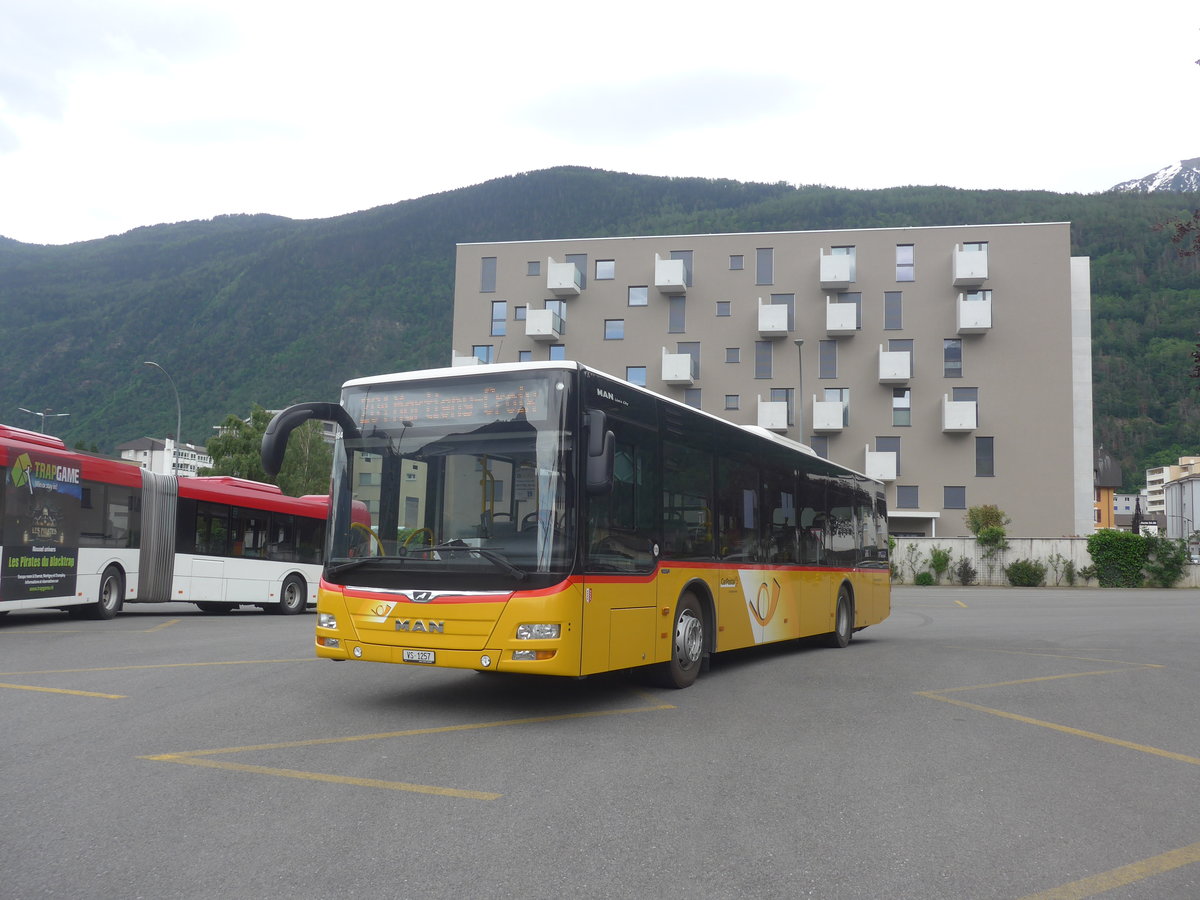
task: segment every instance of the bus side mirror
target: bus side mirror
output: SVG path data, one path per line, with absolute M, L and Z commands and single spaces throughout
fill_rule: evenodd
M 260 459 L 265 472 L 273 478 L 280 471 L 290 434 L 296 427 L 311 419 L 336 422 L 341 428 L 345 437 L 360 437 L 358 429 L 351 416 L 340 404 L 325 402 L 308 402 L 294 405 L 282 410 L 273 417 L 265 430 L 260 451 Z
M 612 490 L 615 455 L 615 437 L 612 431 L 606 429 L 606 414 L 599 410 L 590 410 L 587 414 L 586 492 L 590 495 L 605 494 Z

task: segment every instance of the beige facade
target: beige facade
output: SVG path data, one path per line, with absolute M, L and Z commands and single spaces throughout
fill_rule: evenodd
M 458 245 L 453 336 L 454 364 L 573 358 L 742 424 L 760 425 L 813 446 L 821 455 L 885 481 L 893 534 L 962 536 L 966 507 L 994 502 L 1011 517 L 1010 534 L 1050 537 L 1091 533 L 1094 526 L 1089 261 L 1071 257 L 1069 223 L 580 239 Z

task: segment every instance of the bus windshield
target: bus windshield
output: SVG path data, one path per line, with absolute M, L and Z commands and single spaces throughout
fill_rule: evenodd
M 572 562 L 574 545 L 571 468 L 572 435 L 568 426 L 569 372 L 543 370 L 526 373 L 370 384 L 346 387 L 342 404 L 359 426 L 360 436 L 342 438 L 334 459 L 333 496 L 326 575 L 330 581 L 368 586 L 436 589 L 450 580 L 479 589 L 509 588 L 565 574 Z

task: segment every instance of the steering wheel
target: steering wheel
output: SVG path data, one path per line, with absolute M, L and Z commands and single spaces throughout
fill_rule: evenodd
M 358 529 L 367 533 L 371 539 L 373 539 L 378 549 L 377 555 L 385 555 L 385 553 L 382 541 L 375 531 L 368 525 L 354 521 L 351 526 L 352 529 Z

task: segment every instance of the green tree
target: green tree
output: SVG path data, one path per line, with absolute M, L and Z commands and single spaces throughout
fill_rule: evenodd
M 208 442 L 206 449 L 213 460 L 213 466 L 200 472 L 205 475 L 225 475 L 278 485 L 283 493 L 293 497 L 308 494 L 328 494 L 333 451 L 323 437 L 321 423 L 310 420 L 291 433 L 279 476 L 269 477 L 262 468 L 260 453 L 263 434 L 272 417 L 268 411 L 255 403 L 248 421 L 231 414 L 221 424 L 219 434 Z
M 1005 528 L 1011 521 L 1002 510 L 993 504 L 969 507 L 964 521 L 970 532 L 978 538 L 985 528 L 994 527 Z

